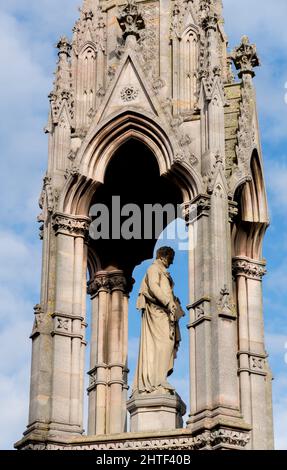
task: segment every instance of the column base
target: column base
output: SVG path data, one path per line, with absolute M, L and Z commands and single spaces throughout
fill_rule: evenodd
M 212 410 L 204 410 L 199 413 L 190 416 L 187 422 L 187 427 L 195 438 L 202 435 L 202 434 L 209 435 L 209 442 L 207 444 L 206 449 L 220 450 L 227 449 L 240 449 L 249 447 L 250 437 L 252 427 L 243 420 L 242 416 L 238 410 L 232 408 L 220 406 Z
M 154 394 L 143 394 L 132 397 L 127 403 L 127 408 L 131 416 L 130 420 L 131 432 L 160 431 L 179 429 L 183 427 L 183 422 L 182 418 L 186 412 L 186 406 L 179 396 L 180 395 Z
M 80 426 L 74 425 L 70 425 L 58 423 L 47 423 L 39 421 L 29 424 L 23 434 L 23 438 L 13 446 L 17 449 L 21 449 L 23 442 L 34 442 L 34 441 L 43 443 L 49 441 L 49 439 L 54 439 L 65 442 L 70 439 L 79 437 L 83 435 L 84 431 Z

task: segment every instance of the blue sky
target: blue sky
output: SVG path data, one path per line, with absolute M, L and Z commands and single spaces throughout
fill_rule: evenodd
M 0 449 L 8 449 L 20 437 L 27 423 L 29 387 L 30 355 L 31 346 L 29 340 L 33 319 L 33 307 L 39 300 L 41 249 L 36 220 L 39 210 L 37 205 L 42 179 L 47 163 L 47 139 L 42 131 L 47 119 L 48 107 L 47 95 L 51 89 L 56 60 L 56 52 L 53 46 L 61 35 L 65 34 L 69 36 L 78 13 L 79 0 L 0 0 L 0 38 L 1 58 L 0 91 L 1 122 L 0 131 L 1 150 L 0 163 L 1 186 L 0 191 L 1 210 L 0 235 L 0 353 L 2 360 L 0 366 Z M 268 261 L 268 274 L 264 281 L 264 298 L 267 347 L 274 376 L 274 408 L 276 449 L 287 449 L 287 329 L 286 316 L 287 292 L 287 232 L 286 228 L 287 198 L 287 104 L 284 100 L 287 80 L 287 0 L 224 0 L 225 19 L 231 47 L 237 44 L 243 34 L 249 35 L 251 42 L 256 42 L 262 65 L 257 71 L 256 81 L 266 176 L 272 224 L 268 231 L 264 248 L 264 254 Z M 187 400 L 187 331 L 184 325 L 186 318 L 182 322 L 183 342 L 177 362 L 177 368 L 172 380 L 183 397 Z M 138 313 L 131 307 L 130 316 L 130 365 L 132 370 L 136 359 L 140 323 Z M 187 304 L 187 294 L 178 278 L 185 279 L 187 275 L 186 257 L 180 253 L 171 271 L 183 302 Z M 136 269 L 135 276 L 137 281 L 131 301 L 134 305 L 139 282 L 146 266 Z

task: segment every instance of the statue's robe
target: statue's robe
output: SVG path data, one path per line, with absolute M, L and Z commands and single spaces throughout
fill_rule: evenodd
M 138 362 L 133 387 L 133 394 L 138 393 L 149 393 L 156 390 L 169 391 L 175 390 L 167 381 L 167 377 L 172 373 L 173 369 L 174 361 L 180 340 L 180 335 L 178 323 L 179 318 L 184 315 L 179 302 L 173 293 L 173 288 L 174 284 L 166 268 L 160 260 L 155 260 L 148 270 L 142 282 L 137 303 L 137 309 L 142 311 L 141 333 Z M 175 318 L 171 318 L 170 311 L 172 306 L 176 306 Z

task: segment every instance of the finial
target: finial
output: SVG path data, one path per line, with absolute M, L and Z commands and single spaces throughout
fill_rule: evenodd
M 65 54 L 68 58 L 70 56 L 70 52 L 72 47 L 68 39 L 64 36 L 62 37 L 61 37 L 56 47 L 59 49 L 58 55 L 61 56 L 61 54 Z
M 253 68 L 259 66 L 260 66 L 260 62 L 259 58 L 257 54 L 256 45 L 250 43 L 248 36 L 243 36 L 241 40 L 241 44 L 231 52 L 230 58 L 233 60 L 236 69 L 240 71 L 238 75 L 240 79 L 244 74 L 248 74 L 254 77 L 255 75 Z
M 127 0 L 127 3 L 120 9 L 119 14 L 118 21 L 123 33 L 123 38 L 126 40 L 127 37 L 131 35 L 136 37 L 137 41 L 139 38 L 139 31 L 145 28 L 145 25 L 141 10 L 135 1 L 136 0 Z

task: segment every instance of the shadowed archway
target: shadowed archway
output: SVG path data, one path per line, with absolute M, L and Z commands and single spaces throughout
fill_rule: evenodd
M 183 201 L 182 193 L 173 181 L 166 175 L 160 176 L 157 160 L 150 149 L 137 139 L 131 138 L 122 145 L 115 153 L 105 172 L 104 184 L 99 187 L 92 200 L 91 206 L 102 204 L 108 208 L 109 214 L 109 239 L 90 240 L 91 252 L 95 252 L 100 260 L 101 270 L 118 269 L 124 271 L 125 275 L 130 276 L 135 266 L 139 264 L 144 260 L 152 257 L 154 247 L 160 233 L 176 216 L 178 207 Z M 169 205 L 168 210 L 163 213 L 162 220 L 155 220 L 155 216 L 148 217 L 155 204 L 163 206 Z M 128 240 L 120 230 L 119 223 L 125 223 L 129 226 L 127 231 Z M 123 217 L 119 214 L 125 205 L 127 211 Z M 100 223 L 99 230 L 104 229 Z M 152 223 L 152 227 L 145 226 Z M 144 210 L 145 205 L 149 206 Z

